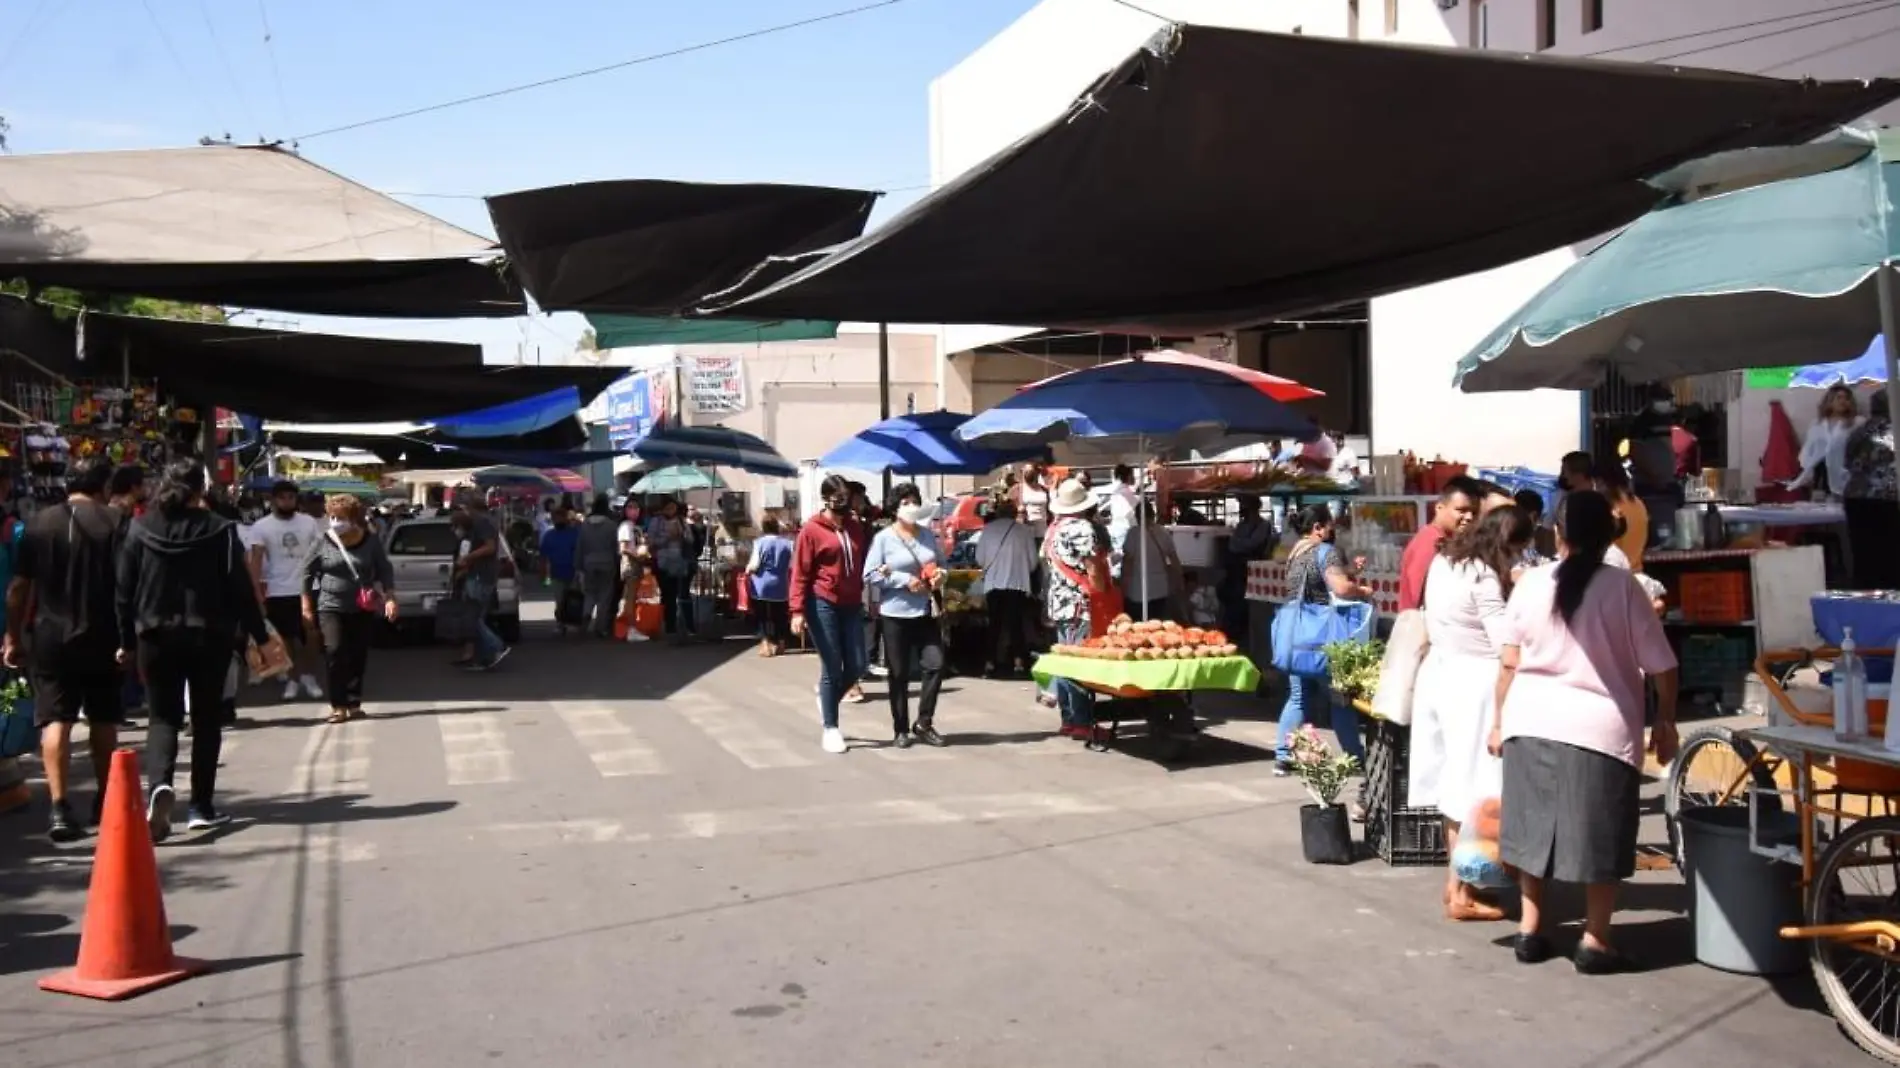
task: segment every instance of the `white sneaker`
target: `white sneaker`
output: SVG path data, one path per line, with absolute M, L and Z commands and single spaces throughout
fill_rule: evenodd
M 311 700 L 321 700 L 324 695 L 323 689 L 317 680 L 312 675 L 304 675 L 301 679 L 301 686 L 306 697 Z
M 286 682 L 281 699 L 286 702 L 296 702 L 301 696 L 299 684 L 295 679 L 291 679 Z
M 848 750 L 848 746 L 840 728 L 827 728 L 823 731 L 822 746 L 826 752 L 834 754 L 845 754 Z

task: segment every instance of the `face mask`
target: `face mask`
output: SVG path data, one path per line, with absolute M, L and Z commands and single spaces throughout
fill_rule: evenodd
M 850 506 L 850 502 L 848 498 L 840 497 L 826 498 L 825 504 L 827 509 L 834 513 L 842 514 L 848 510 Z
M 347 520 L 341 519 L 333 519 L 329 522 L 331 531 L 340 535 L 350 533 L 357 529 L 355 524 Z

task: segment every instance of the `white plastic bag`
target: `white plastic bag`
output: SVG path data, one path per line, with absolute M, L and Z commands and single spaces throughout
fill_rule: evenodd
M 1403 726 L 1411 724 L 1413 698 L 1418 671 L 1430 647 L 1423 611 L 1414 609 L 1398 613 L 1387 640 L 1377 688 L 1371 703 L 1374 714 L 1394 724 Z

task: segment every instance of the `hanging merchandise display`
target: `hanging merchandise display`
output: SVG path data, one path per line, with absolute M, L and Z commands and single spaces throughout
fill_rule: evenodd
M 154 384 L 148 382 L 108 383 L 52 379 L 32 373 L 15 373 L 3 393 L 12 401 L 7 406 L 25 425 L 0 429 L 0 457 L 17 476 L 20 492 L 44 504 L 64 497 L 67 469 L 72 462 L 100 456 L 115 464 L 136 464 L 153 471 L 163 466 L 172 455 L 190 451 L 198 429 L 195 413 L 185 409 L 167 410 Z

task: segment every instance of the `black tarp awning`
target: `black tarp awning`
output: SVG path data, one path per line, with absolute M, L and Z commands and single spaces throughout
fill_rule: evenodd
M 275 147 L 208 146 L 199 148 L 0 156 L 0 278 L 22 278 L 39 285 L 314 314 L 387 317 L 514 316 L 526 310 L 521 291 L 496 260 L 495 244 Z
M 557 186 L 490 197 L 487 202 L 497 235 L 518 278 L 542 309 L 672 316 L 691 310 L 704 295 L 732 286 L 768 257 L 800 254 L 850 241 L 862 233 L 878 193 L 858 190 L 769 184 L 713 184 L 650 180 L 620 180 Z
M 1800 142 L 1900 97 L 1900 82 L 1800 82 L 1677 67 L 1489 51 L 1378 44 L 1178 25 L 1107 74 L 1063 115 L 915 205 L 873 233 L 765 288 L 753 284 L 704 304 L 702 310 L 755 317 L 966 324 L 1011 323 L 1184 334 L 1226 328 L 1492 268 L 1612 230 L 1654 206 L 1658 195 L 1641 180 L 1691 158 L 1726 149 Z
M 422 470 L 437 470 L 505 463 L 536 467 L 569 467 L 619 455 L 618 451 L 586 451 L 587 431 L 576 418 L 531 433 L 499 438 L 457 439 L 426 431 L 410 434 L 351 434 L 320 430 L 272 430 L 268 436 L 273 445 L 297 450 L 332 451 L 352 449 L 375 454 L 386 463 Z
M 625 371 L 619 368 L 483 366 L 479 345 L 362 338 L 89 313 L 83 319 L 86 360 L 77 359 L 78 320 L 57 319 L 47 310 L 16 297 L 0 296 L 0 350 L 13 349 L 52 373 L 71 378 L 117 378 L 128 364 L 133 376 L 156 379 L 166 393 L 272 420 L 314 422 L 384 422 L 444 417 L 534 396 L 565 386 L 576 386 L 585 404 Z

